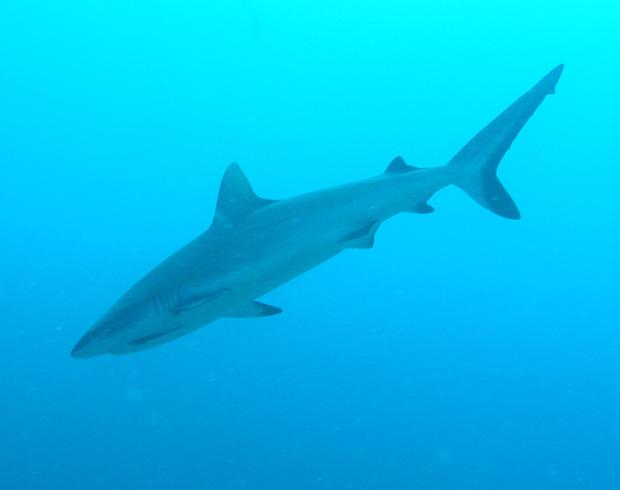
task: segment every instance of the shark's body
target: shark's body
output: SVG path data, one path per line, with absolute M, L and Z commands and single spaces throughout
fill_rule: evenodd
M 257 298 L 348 248 L 372 248 L 375 232 L 383 221 L 401 212 L 429 213 L 433 210 L 426 202 L 435 192 L 448 185 L 457 185 L 484 207 L 503 217 L 519 219 L 519 211 L 496 177 L 497 166 L 517 134 L 545 97 L 553 92 L 562 70 L 561 64 L 551 72 L 480 132 L 446 166 L 421 169 L 409 166 L 398 156 L 383 174 L 363 181 L 278 201 L 262 199 L 256 195 L 239 167 L 231 163 L 222 180 L 214 220 L 207 231 L 171 256 L 132 287 L 78 342 L 72 352 L 75 357 L 89 357 L 106 353 L 123 354 L 145 349 L 177 338 L 222 317 L 255 317 L 279 313 L 281 309 L 257 302 Z

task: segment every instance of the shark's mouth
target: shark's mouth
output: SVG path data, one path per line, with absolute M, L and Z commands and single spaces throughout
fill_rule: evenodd
M 184 325 L 181 325 L 174 328 L 164 331 L 138 338 L 129 342 L 129 345 L 134 346 L 141 346 L 170 333 L 178 330 L 184 327 Z

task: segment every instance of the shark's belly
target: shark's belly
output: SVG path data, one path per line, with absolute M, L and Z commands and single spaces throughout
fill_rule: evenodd
M 346 237 L 376 218 L 354 214 L 330 212 L 323 210 L 312 216 L 304 216 L 302 220 L 293 215 L 279 222 L 277 227 L 259 226 L 254 225 L 250 228 L 239 227 L 219 236 L 210 243 L 192 250 L 192 254 L 179 257 L 174 263 L 187 264 L 182 270 L 167 271 L 163 276 L 174 279 L 168 282 L 177 284 L 177 296 L 183 301 L 194 303 L 202 298 L 215 297 L 201 304 L 158 324 L 146 325 L 143 332 L 132 332 L 131 341 L 125 342 L 113 349 L 113 353 L 126 353 L 145 349 L 170 341 L 187 334 L 222 317 L 238 315 L 234 311 L 243 309 L 252 301 L 326 261 L 348 247 Z
M 341 252 L 343 248 L 332 244 L 326 244 L 301 250 L 290 252 L 285 255 L 281 256 L 276 260 L 267 260 L 255 268 L 251 277 L 240 280 L 238 290 L 248 294 L 248 296 L 254 299 L 284 284 L 326 261 Z
M 338 254 L 346 247 L 340 242 L 338 233 L 331 233 L 327 230 L 319 228 L 312 233 L 302 231 L 298 232 L 294 229 L 289 232 L 277 233 L 259 249 L 255 249 L 250 256 L 250 260 L 243 261 L 239 268 L 232 268 L 227 275 L 227 281 L 230 285 L 230 289 L 238 295 L 240 301 L 251 301 L 265 294 L 324 262 Z

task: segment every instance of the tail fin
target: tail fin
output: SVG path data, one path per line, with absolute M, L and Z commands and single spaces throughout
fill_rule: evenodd
M 448 165 L 455 173 L 455 184 L 462 189 L 483 207 L 503 217 L 511 219 L 520 219 L 520 214 L 513 200 L 497 178 L 496 173 L 500 161 L 522 128 L 547 95 L 555 93 L 555 86 L 563 70 L 563 65 L 559 65 L 550 72 L 530 90 L 524 94 L 466 144 L 451 160 Z

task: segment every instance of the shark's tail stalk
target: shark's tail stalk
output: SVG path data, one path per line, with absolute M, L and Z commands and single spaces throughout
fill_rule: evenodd
M 512 199 L 497 177 L 496 172 L 502 158 L 522 128 L 548 94 L 552 94 L 563 70 L 563 65 L 558 65 L 531 89 L 518 99 L 467 143 L 450 161 L 447 166 L 454 174 L 454 183 L 483 207 L 503 217 L 511 219 L 520 219 L 520 213 Z

